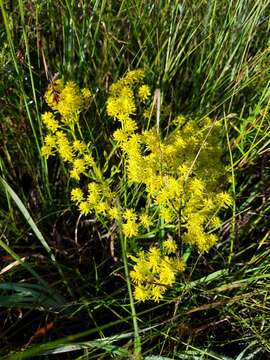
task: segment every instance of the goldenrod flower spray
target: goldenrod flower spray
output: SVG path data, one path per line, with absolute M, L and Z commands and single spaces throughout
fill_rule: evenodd
M 52 111 L 42 114 L 43 122 L 47 129 L 42 151 L 45 157 L 58 155 L 66 165 L 74 185 L 71 191 L 71 199 L 78 207 L 81 214 L 87 216 L 91 214 L 109 225 L 117 223 L 122 246 L 123 256 L 126 272 L 128 268 L 128 257 L 134 264 L 129 276 L 134 286 L 133 295 L 136 300 L 141 301 L 151 300 L 160 301 L 177 280 L 179 273 L 183 272 L 185 265 L 180 256 L 180 249 L 186 245 L 197 248 L 199 252 L 207 252 L 218 240 L 215 230 L 222 224 L 218 214 L 221 209 L 230 206 L 232 202 L 230 195 L 222 189 L 221 179 L 226 172 L 225 167 L 221 160 L 220 134 L 221 124 L 206 117 L 199 119 L 189 119 L 183 116 L 176 116 L 163 134 L 160 124 L 152 124 L 151 89 L 144 82 L 144 70 L 138 69 L 129 72 L 110 87 L 109 94 L 106 105 L 107 113 L 117 125 L 117 129 L 111 134 L 110 142 L 111 152 L 101 161 L 97 159 L 92 151 L 96 143 L 86 141 L 82 135 L 79 119 L 83 109 L 91 104 L 93 95 L 89 89 L 81 89 L 73 82 L 58 80 L 48 88 L 45 98 Z M 135 255 L 129 243 L 131 238 L 136 241 L 139 252 Z M 81 177 L 88 178 L 87 190 L 80 188 Z M 143 240 L 146 236 L 152 240 L 152 244 L 147 250 Z M 133 319 L 136 315 L 132 296 L 130 292 Z M 136 320 L 134 326 L 138 335 Z M 137 349 L 141 346 L 137 342 Z

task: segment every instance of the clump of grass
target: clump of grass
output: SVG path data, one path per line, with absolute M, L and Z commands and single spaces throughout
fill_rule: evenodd
M 159 355 L 171 358 L 223 358 L 227 356 L 242 358 L 265 358 L 269 352 L 267 341 L 269 336 L 267 308 L 269 299 L 266 281 L 269 267 L 268 255 L 268 163 L 269 33 L 268 25 L 269 9 L 268 1 L 246 2 L 240 0 L 167 2 L 146 3 L 141 1 L 108 2 L 104 0 L 90 2 L 45 2 L 37 4 L 30 1 L 0 2 L 3 26 L 0 30 L 1 53 L 0 117 L 1 121 L 0 146 L 1 186 L 1 247 L 4 252 L 2 273 L 6 297 L 2 298 L 4 326 L 2 357 L 11 351 L 24 350 L 18 356 L 30 357 L 54 349 L 56 355 L 64 350 L 66 358 L 107 356 L 128 357 L 132 352 L 132 316 L 121 265 L 113 259 L 120 256 L 115 231 L 102 227 L 95 218 L 84 219 L 69 202 L 69 175 L 63 163 L 55 157 L 46 161 L 41 154 L 43 127 L 40 114 L 48 110 L 42 98 L 49 83 L 57 72 L 66 80 L 76 80 L 81 88 L 90 86 L 93 94 L 91 108 L 81 113 L 81 125 L 84 136 L 92 141 L 104 138 L 107 145 L 116 125 L 106 114 L 106 101 L 111 83 L 121 77 L 127 69 L 146 68 L 147 81 L 155 92 L 156 105 L 160 104 L 160 128 L 165 130 L 177 112 L 189 119 L 205 117 L 224 119 L 224 143 L 229 149 L 226 161 L 230 166 L 232 181 L 231 190 L 235 199 L 233 214 L 225 210 L 221 216 L 223 223 L 220 233 L 222 240 L 207 256 L 185 253 L 188 260 L 183 279 L 157 305 L 141 304 L 136 307 L 143 356 Z M 49 247 L 49 254 L 35 234 L 30 223 L 23 218 L 8 189 L 7 184 L 20 199 Z M 54 305 L 50 302 L 44 281 L 50 284 L 51 293 L 57 294 Z M 102 158 L 104 149 L 100 143 L 95 152 Z M 33 335 L 43 328 L 43 337 Z M 46 302 L 45 308 L 40 308 L 40 302 Z M 142 190 L 135 187 L 133 192 Z

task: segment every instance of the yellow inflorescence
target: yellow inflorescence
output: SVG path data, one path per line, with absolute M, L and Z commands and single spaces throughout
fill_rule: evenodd
M 150 87 L 147 85 L 144 85 L 140 86 L 138 91 L 138 95 L 141 101 L 144 102 L 150 97 L 151 93 Z
M 69 175 L 77 185 L 71 190 L 71 199 L 78 207 L 81 214 L 86 216 L 92 214 L 100 218 L 121 224 L 121 231 L 126 238 L 137 238 L 146 233 L 154 233 L 157 226 L 162 225 L 165 235 L 169 229 L 177 238 L 177 242 L 170 234 L 158 247 L 150 246 L 149 250 L 139 252 L 136 257 L 130 256 L 136 264 L 130 274 L 134 285 L 134 296 L 139 301 L 152 300 L 159 301 L 168 289 L 174 285 L 178 274 L 184 270 L 184 265 L 178 254 L 177 244 L 183 243 L 194 246 L 201 252 L 207 251 L 219 240 L 213 232 L 222 223 L 218 215 L 219 210 L 231 206 L 232 200 L 229 194 L 219 189 L 220 178 L 225 174 L 225 168 L 220 160 L 222 153 L 219 145 L 220 127 L 218 122 L 214 123 L 208 118 L 197 120 L 188 119 L 181 114 L 171 121 L 170 129 L 164 134 L 154 126 L 147 129 L 146 123 L 150 122 L 154 106 L 150 105 L 151 93 L 149 86 L 143 83 L 144 71 L 140 69 L 130 71 L 110 87 L 107 103 L 107 114 L 115 120 L 118 127 L 111 135 L 110 143 L 113 143 L 113 150 L 110 156 L 114 161 L 109 174 L 110 159 L 105 158 L 106 170 L 96 161 L 91 151 L 95 144 L 87 143 L 80 137 L 82 133 L 79 127 L 79 115 L 92 101 L 92 92 L 85 88 L 81 89 L 73 82 L 65 83 L 61 80 L 57 80 L 49 86 L 44 98 L 53 111 L 42 114 L 42 120 L 48 131 L 42 149 L 42 154 L 47 157 L 58 153 L 69 170 Z M 147 119 L 141 127 L 137 113 L 140 108 Z M 143 205 L 130 205 L 128 198 L 135 198 L 135 193 L 140 197 L 134 203 Z M 88 185 L 82 188 L 78 186 L 79 181 L 88 178 Z M 135 189 L 134 194 L 129 196 L 126 189 Z
M 144 213 L 143 212 L 140 216 L 140 223 L 142 226 L 148 230 L 152 226 L 152 222 L 151 218 L 148 214 Z
M 42 120 L 43 122 L 52 133 L 56 132 L 59 127 L 59 123 L 58 122 L 55 118 L 53 114 L 54 113 L 49 112 L 45 112 L 42 116 Z
M 177 247 L 176 243 L 172 238 L 168 238 L 168 239 L 164 241 L 163 246 L 165 254 L 170 255 L 168 254 L 175 253 L 176 253 L 177 249 Z
M 45 99 L 47 103 L 52 109 L 60 114 L 62 123 L 68 124 L 72 124 L 78 121 L 79 114 L 86 105 L 90 103 L 92 96 L 91 91 L 85 88 L 80 90 L 76 83 L 72 81 L 67 82 L 66 84 L 61 80 L 57 80 L 50 85 L 45 95 Z
M 150 247 L 149 251 L 141 251 L 137 257 L 131 257 L 135 263 L 132 271 L 130 273 L 131 278 L 135 285 L 134 295 L 136 300 L 141 301 L 152 300 L 159 301 L 164 295 L 168 288 L 173 286 L 176 280 L 177 274 L 184 271 L 184 264 L 176 255 L 177 247 L 175 242 L 171 239 L 164 242 L 164 246 L 169 244 L 169 252 L 171 256 L 162 253 L 159 247 Z
M 79 204 L 83 201 L 84 197 L 83 191 L 79 188 L 76 188 L 72 189 L 71 193 L 71 197 L 72 201 L 73 201 L 78 204 Z
M 217 226 L 219 219 L 216 214 L 221 208 L 225 208 L 231 204 L 231 198 L 228 193 L 216 191 L 219 178 L 224 172 L 224 168 L 219 159 L 221 155 L 216 138 L 219 134 L 219 124 L 215 125 L 206 143 L 201 147 L 209 127 L 209 118 L 204 119 L 200 124 L 192 120 L 185 123 L 183 117 L 177 119 L 176 124 L 181 123 L 181 128 L 177 125 L 176 129 L 166 138 L 162 139 L 154 127 L 141 133 L 121 130 L 116 130 L 116 134 L 121 131 L 121 140 L 119 144 L 126 159 L 126 168 L 129 182 L 144 185 L 149 202 L 159 209 L 159 215 L 166 225 L 176 225 L 181 223 L 181 228 L 186 230 L 182 238 L 187 244 L 195 245 L 201 252 L 209 250 L 217 240 L 217 236 L 208 234 L 205 227 L 208 226 L 208 230 Z M 200 150 L 200 156 L 194 164 L 194 160 L 197 154 Z M 211 220 L 215 216 L 215 221 Z
M 121 79 L 111 86 L 109 98 L 107 104 L 107 114 L 121 123 L 121 128 L 114 132 L 113 137 L 122 151 L 125 161 L 125 167 L 129 183 L 143 185 L 147 200 L 148 208 L 158 209 L 157 215 L 163 222 L 165 226 L 174 226 L 176 231 L 181 225 L 181 239 L 184 243 L 196 246 L 200 252 L 208 251 L 218 240 L 217 236 L 209 232 L 220 225 L 221 221 L 217 215 L 218 211 L 231 205 L 232 201 L 229 194 L 218 190 L 219 180 L 226 170 L 220 160 L 221 152 L 219 144 L 220 132 L 220 126 L 218 122 L 213 124 L 209 118 L 205 118 L 200 121 L 187 119 L 181 115 L 176 117 L 172 122 L 174 129 L 164 138 L 160 135 L 155 127 L 140 132 L 134 120 L 136 113 L 136 96 L 135 87 L 143 78 L 132 75 Z M 160 299 L 168 288 L 174 283 L 176 272 L 172 264 L 178 267 L 178 271 L 183 270 L 182 262 L 172 261 L 171 254 L 176 253 L 176 243 L 170 238 L 163 242 L 163 256 L 159 249 L 150 248 L 149 252 L 144 252 L 137 258 L 132 275 L 132 279 L 135 285 L 134 295 L 137 300 Z M 123 232 L 126 237 L 138 236 L 140 229 L 150 229 L 154 221 L 144 214 L 139 216 L 139 224 L 134 218 L 127 220 L 123 225 Z M 142 84 L 137 88 L 137 96 L 142 103 L 149 99 L 150 91 L 148 85 Z M 154 282 L 161 282 L 161 285 L 155 285 Z M 213 130 L 208 134 L 210 126 Z M 132 77 L 131 83 L 127 80 Z M 150 113 L 150 109 L 144 109 Z
M 75 131 L 77 126 L 79 130 L 79 116 L 83 109 L 90 104 L 92 98 L 92 94 L 90 90 L 86 88 L 81 89 L 72 81 L 65 83 L 61 80 L 56 80 L 54 83 L 50 84 L 44 98 L 53 111 L 51 112 L 45 112 L 42 116 L 42 120 L 48 131 L 44 141 L 44 145 L 42 148 L 42 154 L 47 157 L 58 153 L 60 157 L 68 166 L 70 178 L 78 182 L 84 177 L 89 177 L 92 179 L 88 185 L 88 189 L 83 191 L 78 187 L 73 188 L 71 192 L 71 200 L 76 203 L 82 215 L 87 215 L 92 212 L 103 216 L 109 214 L 112 196 L 111 192 L 106 183 L 101 171 L 95 162 L 90 150 L 87 145 L 83 140 L 79 139 Z
M 47 103 L 54 111 L 58 112 L 61 116 L 61 122 L 66 124 L 70 124 L 75 123 L 78 119 L 80 113 L 85 106 L 91 101 L 92 95 L 91 91 L 89 89 L 85 88 L 81 90 L 74 81 L 70 81 L 65 84 L 62 80 L 57 80 L 50 84 L 47 91 L 45 95 L 45 99 Z M 47 112 L 43 116 L 43 120 L 46 126 L 46 119 L 45 119 Z
M 135 131 L 137 127 L 136 122 L 131 119 L 131 115 L 135 115 L 136 111 L 135 96 L 134 89 L 142 80 L 144 76 L 144 71 L 140 69 L 137 70 L 129 71 L 126 76 L 119 80 L 115 83 L 111 85 L 110 90 L 110 95 L 107 102 L 107 111 L 108 115 L 118 120 L 122 123 L 122 126 L 127 133 Z M 150 94 L 150 88 L 146 85 L 142 85 L 139 89 L 139 96 L 141 101 L 145 101 L 149 98 Z

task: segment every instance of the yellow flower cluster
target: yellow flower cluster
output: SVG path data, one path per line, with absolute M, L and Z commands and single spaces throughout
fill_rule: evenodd
M 134 210 L 132 209 L 126 209 L 123 214 L 123 218 L 125 221 L 125 222 L 122 227 L 123 229 L 123 233 L 126 237 L 130 238 L 131 237 L 137 236 L 138 232 L 138 224 L 136 223 L 137 217 L 137 216 Z
M 138 95 L 141 101 L 143 102 L 147 101 L 151 93 L 149 86 L 144 84 L 145 85 L 140 86 L 139 90 L 138 91 Z
M 42 148 L 42 154 L 48 158 L 51 155 L 53 155 L 58 152 L 63 161 L 68 162 L 72 162 L 76 152 L 83 153 L 87 146 L 78 140 L 73 141 L 72 145 L 66 134 L 67 130 L 64 126 L 68 126 L 73 131 L 75 126 L 78 122 L 80 112 L 88 105 L 92 97 L 92 93 L 89 89 L 85 88 L 81 90 L 79 88 L 74 82 L 70 81 L 65 84 L 62 80 L 58 79 L 50 84 L 45 94 L 45 99 L 47 103 L 53 111 L 42 114 L 42 120 L 48 131 L 48 133 L 44 141 L 44 145 Z M 80 167 L 78 161 L 71 177 L 78 179 L 79 174 L 84 172 L 85 168 L 80 160 Z
M 44 124 L 45 124 L 48 129 L 49 130 L 53 133 L 55 133 L 59 127 L 59 123 L 56 120 L 54 116 L 51 112 L 44 112 L 46 113 L 42 114 L 42 120 Z
M 137 257 L 130 256 L 135 263 L 133 270 L 130 273 L 131 278 L 135 285 L 134 294 L 135 299 L 139 301 L 154 300 L 158 302 L 164 295 L 168 288 L 172 287 L 175 283 L 177 274 L 184 271 L 184 265 L 180 258 L 176 255 L 177 247 L 175 241 L 171 239 L 169 239 L 163 242 L 163 253 L 160 248 L 151 246 L 148 251 L 140 251 Z
M 113 197 L 108 185 L 94 159 L 88 146 L 83 140 L 79 139 L 76 133 L 76 127 L 80 130 L 79 123 L 79 115 L 84 108 L 89 105 L 92 97 L 91 91 L 86 88 L 81 89 L 73 82 L 67 82 L 66 84 L 61 80 L 57 80 L 52 84 L 50 84 L 45 95 L 46 102 L 54 112 L 47 112 L 42 115 L 42 120 L 48 131 L 44 141 L 44 145 L 42 148 L 42 154 L 47 157 L 58 153 L 63 162 L 67 163 L 70 178 L 79 181 L 83 176 L 91 179 L 88 185 L 88 189 L 83 191 L 80 187 L 73 188 L 71 192 L 71 200 L 75 202 L 79 208 L 81 214 L 86 215 L 93 211 L 97 215 L 105 215 L 116 216 L 114 208 L 110 205 Z
M 77 185 L 71 190 L 71 199 L 78 207 L 81 214 L 86 215 L 93 213 L 98 217 L 112 221 L 120 220 L 123 234 L 126 238 L 133 238 L 154 230 L 161 223 L 165 234 L 169 228 L 171 233 L 177 234 L 179 243 L 191 244 L 201 252 L 207 251 L 219 240 L 213 232 L 221 223 L 218 213 L 220 209 L 228 207 L 233 203 L 230 195 L 219 188 L 220 180 L 225 175 L 225 168 L 220 159 L 222 154 L 219 142 L 221 129 L 219 122 L 213 123 L 209 118 L 199 119 L 188 119 L 180 114 L 171 123 L 165 134 L 155 127 L 141 129 L 137 114 L 138 108 L 145 112 L 150 123 L 152 107 L 146 107 L 151 94 L 150 88 L 143 83 L 144 73 L 142 69 L 127 72 L 123 78 L 111 85 L 107 102 L 107 114 L 115 120 L 119 126 L 112 134 L 109 144 L 114 144 L 109 156 L 101 159 L 100 164 L 95 160 L 91 150 L 95 144 L 84 143 L 79 125 L 79 115 L 91 102 L 92 95 L 90 89 L 81 89 L 72 81 L 65 83 L 61 80 L 57 80 L 49 86 L 44 98 L 53 111 L 42 114 L 42 120 L 48 131 L 42 150 L 43 155 L 48 157 L 57 153 L 68 168 L 70 177 L 75 183 L 88 177 L 88 185 L 82 188 Z M 161 243 L 160 248 L 151 246 L 148 251 L 142 251 L 135 257 L 130 257 L 136 262 L 130 274 L 135 287 L 134 294 L 136 299 L 140 301 L 151 300 L 159 301 L 176 280 L 177 274 L 185 268 L 178 256 L 176 243 L 171 237 Z M 165 118 L 168 111 L 163 110 L 160 114 Z
M 130 115 L 134 115 L 136 110 L 136 107 L 133 93 L 129 86 L 124 86 L 119 92 L 116 96 L 111 96 L 108 100 L 107 106 L 107 110 L 108 114 L 114 118 L 124 122 L 129 119 L 130 119 Z
M 86 88 L 80 89 L 75 82 L 69 81 L 65 85 L 63 81 L 59 79 L 50 84 L 47 91 L 45 95 L 45 99 L 47 103 L 54 111 L 58 112 L 61 116 L 61 121 L 66 124 L 74 124 L 78 119 L 80 113 L 85 106 L 89 104 L 92 97 L 92 94 L 90 90 Z
M 153 224 L 151 218 L 148 214 L 144 212 L 138 215 L 136 213 L 133 209 L 126 208 L 128 209 L 124 210 L 122 215 L 124 222 L 123 220 L 122 229 L 123 233 L 127 238 L 131 238 L 136 236 L 139 234 L 139 230 L 143 228 L 143 229 L 147 229 L 149 231 L 150 228 Z
M 135 70 L 131 70 L 126 73 L 126 75 L 116 82 L 111 85 L 110 88 L 110 95 L 114 97 L 119 95 L 123 87 L 132 87 L 144 79 L 145 74 L 143 69 L 137 69 Z
M 160 218 L 168 225 L 180 226 L 187 231 L 183 236 L 182 240 L 189 244 L 196 245 L 200 252 L 207 251 L 217 242 L 217 236 L 206 233 L 206 223 L 209 230 L 216 227 L 218 220 L 216 214 L 220 209 L 231 205 L 231 199 L 228 193 L 218 191 L 219 178 L 224 174 L 225 170 L 220 161 L 221 153 L 216 139 L 219 135 L 219 123 L 214 126 L 212 132 L 205 141 L 206 134 L 211 123 L 209 119 L 204 119 L 201 123 L 191 120 L 183 124 L 184 120 L 181 117 L 181 127 L 177 118 L 178 126 L 163 140 L 154 127 L 141 133 L 134 131 L 117 130 L 114 135 L 126 159 L 126 166 L 129 182 L 144 185 L 148 200 L 153 206 L 158 208 Z M 215 216 L 215 223 L 211 220 Z M 121 131 L 121 140 L 118 132 Z
M 117 218 L 118 214 L 116 208 L 109 205 L 112 201 L 113 195 L 108 187 L 105 183 L 98 183 L 93 181 L 88 184 L 87 191 L 83 192 L 81 188 L 78 187 L 71 190 L 71 200 L 75 202 L 79 208 L 81 214 L 86 215 L 91 213 L 95 213 L 96 215 L 109 216 L 112 218 Z
M 148 86 L 143 84 L 139 86 L 137 94 L 133 86 L 142 80 L 143 73 L 138 78 L 132 73 L 132 83 L 128 82 L 129 75 L 111 86 L 110 96 L 107 103 L 107 114 L 121 122 L 121 128 L 114 132 L 113 137 L 122 151 L 125 161 L 125 171 L 127 175 L 129 184 L 142 185 L 146 196 L 147 212 L 151 209 L 155 219 L 141 215 L 140 220 L 142 227 L 148 230 L 157 217 L 163 221 L 164 227 L 174 228 L 177 234 L 181 227 L 181 241 L 187 244 L 194 245 L 201 252 L 208 251 L 218 240 L 217 236 L 211 232 L 221 225 L 218 215 L 219 210 L 232 205 L 232 200 L 229 194 L 219 189 L 220 180 L 225 173 L 225 168 L 220 160 L 222 155 L 219 140 L 221 127 L 219 122 L 213 123 L 209 118 L 190 120 L 179 114 L 173 121 L 171 130 L 164 138 L 155 127 L 142 131 L 138 131 L 138 124 L 132 119 L 136 113 L 136 95 L 141 103 L 145 102 L 151 94 Z M 174 280 L 175 274 L 174 267 L 170 266 L 172 259 L 164 258 L 159 249 L 150 248 L 149 252 L 141 252 L 131 273 L 132 280 L 135 284 L 135 298 L 142 301 L 150 299 L 158 300 L 162 297 L 167 287 L 171 285 L 169 278 Z M 129 237 L 138 235 L 138 224 L 135 218 L 124 223 L 123 228 L 125 236 Z M 175 252 L 174 242 L 168 240 L 164 246 L 164 251 Z M 145 116 L 150 119 L 150 109 L 145 109 Z M 166 281 L 162 276 L 167 271 Z
M 114 135 L 115 139 L 120 142 L 124 140 L 123 137 L 124 133 L 126 134 L 133 133 L 137 129 L 137 125 L 135 121 L 131 117 L 136 114 L 136 110 L 135 95 L 137 94 L 140 100 L 144 102 L 148 99 L 151 93 L 150 88 L 146 85 L 141 85 L 138 90 L 138 93 L 135 92 L 137 85 L 141 82 L 144 77 L 144 71 L 140 69 L 137 70 L 129 71 L 126 75 L 115 83 L 111 85 L 110 90 L 110 95 L 107 102 L 107 111 L 108 115 L 120 121 L 122 125 L 122 133 L 119 129 Z

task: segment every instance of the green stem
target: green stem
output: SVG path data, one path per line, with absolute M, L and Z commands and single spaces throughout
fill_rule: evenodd
M 133 322 L 134 334 L 134 351 L 135 359 L 141 359 L 141 341 L 139 333 L 139 329 L 137 320 L 137 316 L 134 302 L 129 273 L 128 263 L 127 256 L 127 241 L 122 232 L 122 221 L 119 219 L 118 223 L 119 233 L 121 244 L 122 255 L 124 266 L 125 274 L 127 285 L 129 297 L 131 312 Z
M 232 212 L 233 210 L 231 226 L 230 239 L 230 253 L 228 259 L 228 265 L 230 265 L 232 259 L 234 248 L 235 233 L 236 223 L 236 206 L 235 199 L 236 189 L 235 177 L 234 168 L 234 164 L 231 146 L 229 137 L 227 119 L 225 115 L 224 120 L 225 128 L 226 132 L 226 136 L 229 152 L 231 168 L 232 182 L 232 189 L 234 201 L 233 202 L 233 207 Z

